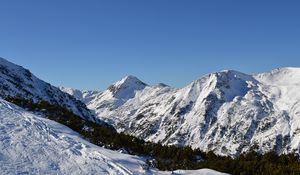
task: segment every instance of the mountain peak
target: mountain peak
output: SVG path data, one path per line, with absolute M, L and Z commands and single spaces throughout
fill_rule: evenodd
M 109 91 L 112 93 L 114 97 L 119 98 L 131 98 L 134 96 L 135 92 L 135 91 L 144 89 L 147 85 L 147 84 L 143 82 L 136 77 L 131 75 L 125 77 L 111 86 L 109 87 Z
M 243 73 L 242 72 L 231 69 L 224 69 L 226 70 L 222 70 L 219 72 L 224 73 L 237 74 L 245 74 Z
M 123 78 L 125 79 L 132 79 L 139 80 L 136 76 L 130 75 L 128 75 Z
M 252 75 L 249 75 L 238 71 L 232 70 L 224 70 L 220 71 L 208 74 L 195 81 L 190 84 L 190 86 L 197 84 L 203 86 L 207 86 L 204 84 L 209 84 L 210 87 L 218 86 L 216 87 L 225 86 L 229 84 L 227 83 L 239 84 L 241 83 L 245 85 L 246 82 L 249 81 L 256 82 Z
M 155 86 L 160 87 L 171 87 L 168 85 L 163 83 L 159 83 Z
M 252 76 L 239 71 L 228 69 L 230 70 L 223 70 L 217 73 L 222 74 L 224 74 L 230 77 L 234 77 L 246 80 L 251 80 L 253 79 Z
M 292 85 L 292 84 L 296 85 L 300 84 L 300 78 L 299 80 L 300 74 L 300 68 L 298 67 L 282 67 L 284 68 L 279 68 L 269 71 L 271 72 L 263 73 L 255 75 L 255 78 L 259 80 L 260 82 L 264 82 L 266 84 L 288 85 Z
M 119 81 L 118 81 L 113 85 L 118 86 L 123 85 L 127 85 L 129 86 L 134 84 L 138 84 L 142 85 L 147 86 L 147 84 L 143 82 L 136 77 L 131 75 L 127 75 L 129 76 L 126 76 Z

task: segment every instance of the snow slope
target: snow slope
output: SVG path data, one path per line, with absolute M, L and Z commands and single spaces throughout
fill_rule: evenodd
M 42 100 L 50 102 L 51 104 L 55 104 L 64 107 L 83 118 L 92 120 L 95 118 L 90 111 L 86 108 L 85 104 L 66 93 L 63 92 L 57 88 L 39 79 L 35 76 L 28 70 L 20 66 L 14 64 L 0 57 L 0 97 L 5 98 L 9 96 L 16 97 L 20 97 L 38 102 Z
M 187 145 L 207 151 L 211 150 L 218 154 L 235 156 L 254 147 L 258 147 L 257 151 L 264 152 L 274 150 L 280 153 L 295 152 L 299 153 L 300 145 L 300 68 L 281 68 L 269 72 L 256 75 L 249 75 L 239 72 L 231 70 L 227 70 L 206 75 L 183 88 L 177 89 L 161 85 L 149 86 L 135 78 L 133 79 L 142 86 L 137 86 L 122 80 L 111 86 L 113 87 L 120 86 L 130 89 L 128 97 L 124 98 L 127 94 L 120 96 L 114 96 L 110 88 L 87 103 L 86 103 L 89 108 L 95 111 L 97 117 L 110 123 L 116 127 L 119 132 L 125 132 L 150 141 L 181 146 Z
M 160 172 L 156 170 L 147 170 L 142 167 L 146 167 L 142 159 L 136 156 L 128 155 L 98 147 L 82 139 L 77 133 L 62 125 L 44 118 L 25 111 L 20 108 L 1 99 L 0 100 L 0 172 L 7 175 L 12 174 L 79 174 L 118 174 L 123 175 L 146 174 L 171 174 L 171 172 Z M 190 174 L 217 175 L 222 173 L 204 169 L 195 171 L 175 171 L 179 174 Z

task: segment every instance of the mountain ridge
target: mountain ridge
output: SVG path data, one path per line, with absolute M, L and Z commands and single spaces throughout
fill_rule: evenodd
M 115 105 L 113 100 L 109 96 L 94 99 L 87 103 L 88 108 L 93 109 L 99 118 L 112 124 L 119 132 L 123 132 L 151 141 L 180 146 L 190 146 L 207 151 L 213 151 L 218 154 L 223 155 L 237 156 L 242 153 L 258 145 L 259 147 L 258 151 L 263 153 L 274 150 L 279 153 L 299 152 L 300 141 L 297 136 L 299 123 L 298 119 L 300 108 L 299 102 L 300 98 L 297 94 L 300 76 L 299 72 L 300 68 L 290 67 L 285 68 L 280 68 L 264 73 L 250 75 L 232 70 L 225 70 L 205 75 L 182 88 L 177 88 L 153 86 L 148 85 L 139 90 L 135 90 L 133 98 L 123 99 L 122 104 Z
M 23 68 L 23 67 L 10 62 L 4 58 L 0 58 L 0 96 L 4 99 L 8 97 L 20 97 L 26 99 L 31 100 L 36 103 L 43 101 L 46 101 L 52 104 L 58 105 L 63 107 L 83 118 L 90 120 L 97 120 L 91 111 L 86 108 L 85 104 L 81 101 L 77 100 L 72 96 L 62 91 L 48 83 L 38 78 L 34 75 L 27 69 Z

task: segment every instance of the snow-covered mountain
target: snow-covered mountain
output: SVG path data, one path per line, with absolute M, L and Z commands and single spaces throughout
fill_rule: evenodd
M 254 147 L 264 153 L 275 149 L 278 153 L 295 152 L 299 153 L 300 141 L 300 68 L 280 68 L 267 73 L 249 75 L 231 70 L 222 71 L 206 75 L 183 88 L 177 89 L 162 85 L 149 86 L 132 76 L 126 77 L 113 85 L 107 90 L 87 102 L 87 106 L 95 112 L 99 118 L 113 124 L 119 131 L 134 135 L 149 141 L 160 142 L 164 144 L 172 144 L 180 146 L 187 145 L 207 151 L 212 150 L 217 154 L 235 156 Z
M 135 97 L 135 95 L 136 91 L 143 90 L 147 85 L 135 77 L 133 76 L 127 76 L 122 79 L 109 87 L 107 90 L 102 93 L 99 93 L 88 100 L 86 100 L 86 104 L 90 104 L 91 105 L 91 109 L 95 109 L 96 115 L 103 115 L 108 116 L 109 113 L 114 110 L 118 108 L 128 101 L 130 99 Z
M 91 100 L 95 98 L 94 96 L 95 96 L 102 93 L 103 92 L 99 91 L 83 90 L 84 91 L 80 90 L 71 88 L 63 87 L 59 87 L 60 90 L 69 94 L 76 98 L 76 99 L 81 101 L 85 103 L 87 103 L 91 101 Z
M 55 104 L 64 107 L 83 118 L 93 120 L 94 118 L 93 114 L 86 107 L 84 103 L 76 99 L 72 96 L 49 84 L 39 79 L 35 76 L 28 70 L 20 66 L 14 64 L 0 57 L 0 97 L 5 98 L 9 96 L 14 97 L 19 97 L 32 100 L 35 102 L 43 101 L 42 100 L 50 102 L 51 104 Z
M 0 99 L 0 170 L 1 174 L 9 175 L 20 174 L 99 174 L 103 175 L 107 174 L 120 175 L 160 174 L 165 175 L 175 173 L 169 172 L 162 172 L 152 169 L 148 169 L 142 158 L 121 153 L 96 146 L 84 140 L 75 132 L 65 126 L 37 115 L 28 112 L 4 100 Z M 212 170 L 203 169 L 192 171 L 175 171 L 176 174 L 220 175 L 223 174 Z

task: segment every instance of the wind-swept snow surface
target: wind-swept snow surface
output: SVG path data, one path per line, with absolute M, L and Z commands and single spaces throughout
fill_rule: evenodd
M 146 165 L 141 158 L 112 151 L 96 146 L 82 139 L 77 133 L 62 125 L 44 118 L 25 111 L 17 106 L 0 99 L 0 173 L 5 175 L 12 174 L 76 174 L 80 175 L 85 174 L 102 174 L 100 175 L 111 174 L 129 175 L 138 174 L 171 174 L 171 172 L 161 172 L 154 170 L 145 170 Z M 199 170 L 197 171 L 176 171 L 180 174 L 222 174 L 211 170 Z

